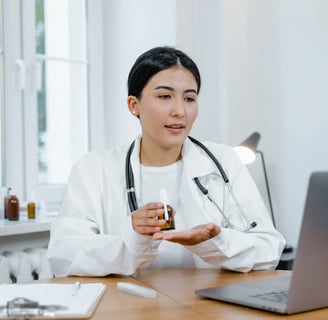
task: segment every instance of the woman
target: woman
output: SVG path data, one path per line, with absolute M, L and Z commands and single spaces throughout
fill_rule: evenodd
M 150 267 L 177 267 L 184 268 L 213 267 L 245 272 L 252 270 L 275 268 L 285 243 L 284 239 L 275 229 L 258 191 L 246 168 L 240 161 L 233 149 L 228 146 L 207 142 L 206 146 L 222 166 L 230 181 L 232 192 L 229 191 L 216 165 L 203 148 L 188 138 L 189 133 L 198 114 L 198 95 L 201 84 L 200 74 L 196 65 L 185 53 L 170 47 L 157 47 L 146 52 L 137 59 L 130 72 L 128 79 L 128 107 L 132 115 L 139 119 L 142 133 L 131 146 L 118 147 L 100 152 L 90 152 L 74 166 L 68 183 L 67 192 L 57 219 L 52 228 L 48 256 L 55 276 L 71 275 L 102 276 L 115 273 L 127 275 L 132 274 L 139 268 Z M 162 188 L 167 190 L 169 204 L 174 208 L 175 230 L 162 231 L 164 207 L 159 195 Z M 214 202 L 205 197 L 199 187 L 198 181 L 205 185 Z M 129 185 L 125 180 L 134 180 L 134 186 Z

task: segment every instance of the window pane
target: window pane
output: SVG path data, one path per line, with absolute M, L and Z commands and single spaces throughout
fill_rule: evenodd
M 36 34 L 36 49 L 40 70 L 41 78 L 38 94 L 38 166 L 39 170 L 38 179 L 40 184 L 66 183 L 72 165 L 80 156 L 88 151 L 88 115 L 86 43 L 86 5 L 85 0 L 36 0 L 36 22 L 35 26 Z
M 38 96 L 39 126 L 39 134 L 38 138 L 39 148 L 39 183 L 43 184 L 48 183 L 66 183 L 72 165 L 80 156 L 88 151 L 88 123 L 87 92 L 87 67 L 83 64 L 52 61 L 41 62 L 43 77 L 42 81 L 43 87 Z
M 54 57 L 58 58 L 85 61 L 87 57 L 86 52 L 86 4 L 85 0 L 36 0 L 36 18 L 37 54 L 45 54 L 50 57 Z
M 3 142 L 4 132 L 4 107 L 3 80 L 4 71 L 3 66 L 3 57 L 0 53 L 0 185 L 3 185 L 4 181 L 3 180 L 4 170 L 3 166 L 4 160 L 4 146 Z
M 1 51 L 0 55 L 2 54 L 3 42 L 3 10 L 2 6 L 3 6 L 2 0 L 0 0 L 0 53 Z
M 3 81 L 3 76 L 4 74 L 3 65 L 3 21 L 2 0 L 0 0 L 0 185 L 4 184 L 3 183 L 3 158 L 4 154 L 3 149 L 3 128 L 4 130 L 3 123 L 4 106 Z
M 35 0 L 35 5 L 36 5 L 35 9 L 36 26 L 35 24 L 36 42 L 36 53 L 39 54 L 45 54 L 45 24 L 44 17 L 44 0 Z

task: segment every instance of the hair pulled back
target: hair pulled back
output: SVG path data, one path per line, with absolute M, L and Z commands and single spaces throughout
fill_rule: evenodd
M 193 60 L 183 52 L 172 47 L 166 46 L 156 47 L 147 51 L 138 57 L 131 69 L 128 78 L 128 96 L 132 95 L 140 99 L 142 91 L 152 76 L 161 71 L 180 65 L 182 66 L 191 72 L 195 79 L 197 84 L 197 93 L 199 93 L 201 82 L 200 74 L 197 66 Z

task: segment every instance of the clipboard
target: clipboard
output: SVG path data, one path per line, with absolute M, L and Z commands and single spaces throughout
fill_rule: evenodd
M 67 284 L 45 283 L 13 284 L 0 284 L 0 319 L 13 318 L 19 319 L 40 318 L 54 318 L 58 319 L 79 318 L 89 318 L 92 314 L 97 306 L 105 291 L 106 285 L 102 283 L 78 283 Z

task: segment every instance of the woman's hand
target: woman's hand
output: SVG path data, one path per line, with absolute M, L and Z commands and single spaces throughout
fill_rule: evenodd
M 142 235 L 152 235 L 155 233 L 161 231 L 160 226 L 164 224 L 166 220 L 160 219 L 164 213 L 163 204 L 159 202 L 160 203 L 149 203 L 141 207 L 137 210 L 132 213 L 132 225 L 134 230 L 138 233 Z
M 166 233 L 158 232 L 154 233 L 153 238 L 156 240 L 166 240 L 172 242 L 178 243 L 182 245 L 195 245 L 210 239 L 216 236 L 221 232 L 221 228 L 217 225 L 213 223 L 207 223 L 209 224 L 201 225 L 197 226 L 189 230 L 180 232 L 172 232 Z

